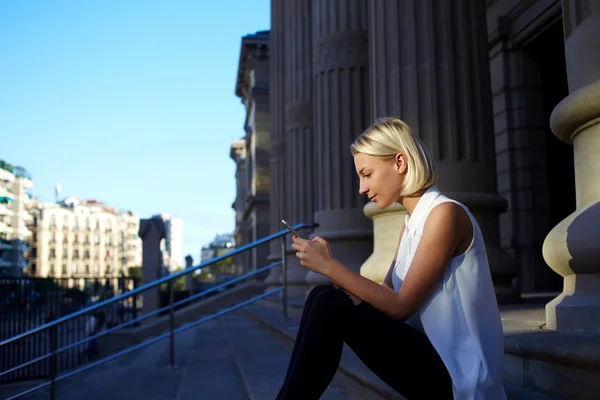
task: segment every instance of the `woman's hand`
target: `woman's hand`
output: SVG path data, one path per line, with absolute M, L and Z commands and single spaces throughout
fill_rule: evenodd
M 327 275 L 327 270 L 333 263 L 334 259 L 331 253 L 330 247 L 327 241 L 318 236 L 310 240 L 302 239 L 294 235 L 293 240 L 292 248 L 297 251 L 296 255 L 300 260 L 301 265 L 312 271 L 322 274 Z

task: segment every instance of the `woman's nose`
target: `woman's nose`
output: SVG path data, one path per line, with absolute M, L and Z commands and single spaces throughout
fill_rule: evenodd
M 368 191 L 368 187 L 367 187 L 361 183 L 359 189 L 359 193 L 362 195 L 367 193 Z

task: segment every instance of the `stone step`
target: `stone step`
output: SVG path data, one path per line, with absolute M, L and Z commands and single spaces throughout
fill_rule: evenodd
M 280 300 L 276 298 L 270 298 L 247 306 L 243 309 L 248 315 L 284 341 L 291 347 L 295 338 L 300 320 L 303 306 L 302 302 L 292 300 L 288 309 L 288 320 L 285 319 L 282 312 Z M 403 399 L 394 390 L 382 381 L 363 364 L 362 361 L 345 345 L 339 369 L 342 374 L 347 376 L 345 387 L 351 387 L 355 393 L 360 393 L 361 398 L 370 398 L 395 399 Z M 525 387 L 509 379 L 505 379 L 505 390 L 509 400 L 559 400 L 563 398 L 555 394 L 550 394 L 537 388 Z
M 600 398 L 600 337 L 581 336 L 574 334 L 567 334 L 540 328 L 532 328 L 530 324 L 512 322 L 504 322 L 505 342 L 505 381 L 521 387 L 525 387 L 553 394 L 558 398 L 584 400 L 595 400 Z
M 357 399 L 373 399 L 382 400 L 387 399 L 400 400 L 405 399 L 367 368 L 360 360 L 345 344 L 336 379 L 342 385 Z M 280 302 L 267 300 L 257 302 L 247 306 L 243 310 L 247 315 L 266 328 L 272 334 L 284 342 L 290 350 L 293 346 L 301 316 L 301 309 L 297 307 L 289 307 L 287 320 L 283 315 Z
M 170 355 L 168 338 L 139 351 L 107 363 L 75 376 L 59 383 L 57 389 L 57 399 L 62 400 L 188 400 L 202 398 L 219 400 L 240 399 L 248 399 L 249 397 L 243 385 L 222 326 L 219 320 L 215 319 L 199 326 L 177 334 L 175 342 L 175 360 L 176 368 L 170 368 Z M 49 400 L 49 391 L 44 389 L 25 398 L 29 400 Z
M 235 356 L 239 370 L 248 392 L 250 400 L 274 400 L 277 395 L 285 376 L 291 353 L 287 348 L 277 341 L 255 322 L 240 312 L 234 312 L 221 317 L 225 330 Z M 344 389 L 333 382 L 321 397 L 324 400 L 342 400 L 351 399 Z

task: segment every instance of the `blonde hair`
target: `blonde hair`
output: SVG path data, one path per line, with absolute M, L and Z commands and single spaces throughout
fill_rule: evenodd
M 411 130 L 402 120 L 393 118 L 384 118 L 378 120 L 364 131 L 351 145 L 351 150 L 353 155 L 360 153 L 391 161 L 398 153 L 402 153 L 407 159 L 407 174 L 400 191 L 400 196 L 409 196 L 433 186 L 437 179 L 437 172 L 435 163 L 430 152 L 420 139 Z

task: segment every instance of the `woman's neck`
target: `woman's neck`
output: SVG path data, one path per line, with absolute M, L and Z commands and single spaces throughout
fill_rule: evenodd
M 421 191 L 414 194 L 415 195 L 408 196 L 401 198 L 399 202 L 406 210 L 409 215 L 410 216 L 413 212 L 421 198 L 422 198 L 425 191 Z

